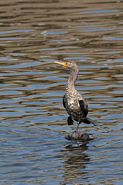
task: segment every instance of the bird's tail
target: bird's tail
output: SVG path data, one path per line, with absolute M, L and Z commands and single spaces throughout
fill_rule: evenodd
M 82 122 L 86 123 L 87 124 L 93 124 L 95 127 L 96 125 L 91 119 L 86 117 L 87 118 L 83 118 Z

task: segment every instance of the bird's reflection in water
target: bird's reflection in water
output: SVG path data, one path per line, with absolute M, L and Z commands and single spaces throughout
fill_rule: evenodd
M 78 147 L 77 146 L 75 147 L 72 145 L 68 145 L 65 147 L 64 160 L 64 178 L 63 176 L 64 182 L 61 184 L 65 184 L 64 185 L 68 183 L 71 184 L 74 182 L 75 183 L 77 183 L 81 181 L 82 183 L 82 179 L 83 175 L 87 173 L 85 170 L 86 166 L 86 165 L 90 160 L 88 156 L 85 152 L 88 148 L 88 146 L 86 145 L 82 145 Z

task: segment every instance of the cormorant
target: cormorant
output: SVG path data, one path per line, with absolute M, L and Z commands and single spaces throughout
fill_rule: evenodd
M 55 61 L 55 63 L 62 65 L 64 68 L 65 69 L 70 72 L 70 76 L 69 77 L 67 86 L 65 96 L 64 94 L 63 101 L 63 105 L 67 112 L 69 116 L 67 121 L 68 123 L 68 125 L 72 125 L 74 121 L 76 121 L 78 122 L 77 129 L 78 131 L 79 124 L 83 122 L 84 123 L 88 124 L 93 123 L 91 124 L 96 125 L 87 117 L 88 111 L 88 106 L 87 102 L 83 97 L 75 88 L 75 82 L 77 78 L 79 71 L 79 69 L 76 63 L 72 61 Z

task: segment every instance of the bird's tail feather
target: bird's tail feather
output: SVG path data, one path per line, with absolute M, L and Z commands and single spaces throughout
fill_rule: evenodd
M 86 117 L 87 118 L 83 118 L 82 122 L 86 123 L 87 124 L 93 124 L 95 127 L 96 125 L 91 119 Z

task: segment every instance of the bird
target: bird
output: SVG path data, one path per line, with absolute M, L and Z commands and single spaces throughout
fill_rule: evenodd
M 74 121 L 78 122 L 77 123 L 76 131 L 78 131 L 78 130 L 80 123 L 92 124 L 95 125 L 95 124 L 91 119 L 87 117 L 88 113 L 88 104 L 85 98 L 77 91 L 75 87 L 75 83 L 77 79 L 79 72 L 79 68 L 75 61 L 69 61 L 64 60 L 62 61 L 54 61 L 54 63 L 61 65 L 66 70 L 70 73 L 70 75 L 68 79 L 68 82 L 66 88 L 66 92 L 64 96 L 63 97 L 63 105 L 67 112 L 69 116 L 68 117 L 67 121 L 68 125 L 73 125 Z

